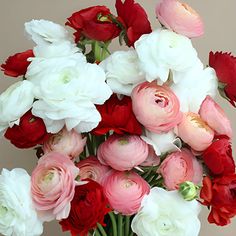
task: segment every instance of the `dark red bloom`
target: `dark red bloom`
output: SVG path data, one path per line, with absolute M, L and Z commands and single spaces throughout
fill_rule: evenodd
M 132 110 L 132 101 L 130 97 L 126 96 L 124 96 L 120 101 L 114 93 L 103 105 L 98 105 L 97 108 L 100 113 L 102 117 L 102 119 L 98 126 L 93 130 L 93 134 L 98 135 L 102 135 L 106 133 L 111 130 L 118 134 L 123 134 L 127 133 L 132 134 L 141 135 L 142 131 L 142 128 L 140 124 L 137 120 Z
M 224 175 L 231 174 L 235 173 L 235 164 L 234 160 L 232 156 L 232 149 L 231 144 L 228 137 L 226 136 L 222 136 L 211 144 L 203 153 L 203 159 L 205 163 L 211 172 L 213 176 L 218 175 Z
M 225 86 L 223 89 L 231 104 L 236 107 L 236 57 L 232 56 L 231 53 L 227 53 L 217 52 L 216 53 L 210 52 L 209 57 L 209 65 L 213 68 L 215 69 L 218 78 L 221 83 L 225 84 Z
M 78 235 L 83 236 L 87 236 L 89 230 L 93 229 L 97 227 L 97 222 L 104 226 L 104 216 L 112 210 L 108 206 L 108 201 L 103 192 L 103 187 L 95 181 L 88 179 L 85 180 L 89 182 L 87 184 L 78 186 L 75 189 L 75 194 L 73 199 L 71 203 L 71 208 L 70 213 L 67 219 L 63 219 L 60 223 L 62 227 L 63 231 L 70 231 L 72 236 L 76 236 Z
M 41 118 L 33 116 L 31 112 L 32 111 L 29 111 L 26 113 L 21 117 L 19 125 L 15 125 L 11 128 L 8 128 L 5 134 L 5 138 L 6 138 L 11 141 L 12 144 L 19 148 L 30 148 L 36 146 L 37 144 L 41 144 L 48 139 L 49 135 L 46 130 L 45 124 Z
M 202 204 L 212 208 L 208 218 L 209 223 L 214 223 L 220 226 L 226 225 L 230 223 L 230 218 L 236 216 L 236 174 L 231 174 L 233 175 L 228 175 L 216 178 L 215 177 L 212 181 L 208 176 L 203 178 L 203 186 L 200 193 L 200 197 L 204 200 Z
M 134 0 L 125 0 L 124 3 L 120 0 L 116 0 L 116 6 L 117 12 L 119 19 L 123 25 L 126 30 L 126 43 L 129 47 L 134 45 L 135 41 L 137 41 L 143 34 L 147 34 L 152 32 L 151 26 L 147 15 L 145 11 L 139 4 L 134 2 Z
M 31 50 L 27 50 L 27 51 L 15 54 L 15 55 L 8 57 L 8 58 L 5 63 L 1 65 L 1 70 L 5 72 L 3 73 L 8 76 L 15 77 L 21 76 L 25 75 L 30 62 L 26 60 L 30 57 L 34 57 L 33 51 Z
M 78 32 L 74 33 L 75 37 L 75 41 L 78 42 L 83 36 L 87 38 L 99 41 L 107 41 L 112 39 L 118 36 L 120 32 L 120 28 L 114 23 L 113 22 L 110 17 L 111 13 L 109 9 L 107 7 L 103 6 L 95 6 L 84 9 L 72 14 L 72 16 L 68 18 L 68 20 L 65 24 L 71 27 L 77 31 Z

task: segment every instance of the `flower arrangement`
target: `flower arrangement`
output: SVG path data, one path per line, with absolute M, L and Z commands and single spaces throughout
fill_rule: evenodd
M 156 16 L 161 25 L 160 29 L 152 29 L 147 14 L 141 5 L 132 0 L 116 0 L 117 14 L 113 14 L 106 6 L 93 6 L 73 13 L 64 24 L 74 30 L 73 38 L 64 26 L 45 20 L 35 20 L 25 23 L 25 31 L 35 44 L 34 48 L 11 56 L 0 66 L 5 75 L 20 79 L 0 95 L 0 133 L 18 148 L 34 148 L 38 158 L 38 163 L 30 176 L 23 168 L 17 168 L 12 170 L 2 169 L 0 176 L 0 233 L 7 236 L 38 236 L 43 234 L 43 223 L 58 220 L 63 231 L 69 231 L 72 236 L 184 236 L 198 236 L 201 223 L 198 218 L 202 205 L 208 207 L 210 211 L 208 221 L 220 226 L 227 225 L 236 214 L 236 175 L 231 143 L 233 134 L 230 122 L 223 110 L 214 99 L 218 92 L 235 107 L 236 103 L 236 58 L 229 53 L 217 52 L 209 52 L 209 66 L 204 67 L 190 40 L 204 34 L 204 26 L 200 16 L 190 6 L 177 0 L 159 0 L 156 7 Z M 110 52 L 109 46 L 115 38 L 130 48 L 125 51 Z

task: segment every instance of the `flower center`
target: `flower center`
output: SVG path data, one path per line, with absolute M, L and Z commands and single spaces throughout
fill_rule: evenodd
M 47 183 L 50 183 L 48 182 L 52 181 L 53 177 L 54 177 L 54 173 L 51 171 L 49 172 L 44 176 L 43 181 Z
M 5 216 L 7 214 L 8 210 L 5 206 L 1 205 L 0 206 L 0 218 Z
M 126 138 L 123 138 L 119 139 L 119 144 L 121 145 L 125 145 L 129 143 L 129 140 Z
M 134 181 L 128 180 L 124 183 L 123 187 L 126 188 L 131 188 L 129 187 L 133 186 L 134 183 L 132 182 Z
M 171 221 L 170 221 L 169 217 L 165 216 L 161 216 L 158 220 L 157 224 L 157 228 L 161 235 L 169 235 L 171 231 L 172 232 L 173 232 L 175 228 L 175 227 Z

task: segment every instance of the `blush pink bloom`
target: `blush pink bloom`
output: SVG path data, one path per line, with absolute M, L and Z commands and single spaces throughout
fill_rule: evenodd
M 142 166 L 158 166 L 160 164 L 160 160 L 161 161 L 159 156 L 157 156 L 152 146 L 148 145 L 149 150 L 147 159 L 139 165 Z
M 72 160 L 79 156 L 83 151 L 84 147 L 86 144 L 86 138 L 82 138 L 81 134 L 78 133 L 74 130 L 69 131 L 65 128 L 58 133 L 53 135 L 45 142 L 43 146 L 43 150 L 45 154 L 53 151 L 61 153 L 66 155 L 70 157 Z
M 144 125 L 146 129 L 155 133 L 168 132 L 174 127 L 181 122 L 182 118 L 182 114 L 180 111 L 180 104 L 178 99 L 176 95 L 172 92 L 170 88 L 164 85 L 162 86 L 157 85 L 157 81 L 150 82 L 145 82 L 136 86 L 132 93 L 131 97 L 132 97 L 133 110 L 136 117 L 139 122 Z
M 112 169 L 108 168 L 110 167 L 101 164 L 96 157 L 92 156 L 90 156 L 83 160 L 79 162 L 78 162 L 76 166 L 80 169 L 79 176 L 81 180 L 89 178 L 101 184 L 105 174 Z
M 168 190 L 174 190 L 179 188 L 179 184 L 180 184 L 186 181 L 190 181 L 198 185 L 201 181 L 203 173 L 203 170 L 201 165 L 197 160 L 195 156 L 187 149 L 181 149 L 183 150 L 172 153 L 166 157 L 166 158 L 162 163 L 159 170 L 162 175 L 164 179 L 164 183 Z
M 232 138 L 232 128 L 230 122 L 222 108 L 209 96 L 208 95 L 201 105 L 201 107 L 199 113 L 201 117 L 212 129 L 216 131 L 217 134 L 222 135 L 226 135 L 230 138 Z
M 190 112 L 184 114 L 182 122 L 178 125 L 177 131 L 177 135 L 194 150 L 200 152 L 198 151 L 203 151 L 210 146 L 213 140 L 214 136 L 214 131 L 203 121 L 199 115 L 195 113 Z
M 97 155 L 100 162 L 103 164 L 111 166 L 113 169 L 121 171 L 130 170 L 137 166 L 146 160 L 148 156 L 148 144 L 142 140 L 140 136 L 134 135 L 117 135 L 113 134 L 103 143 L 99 146 Z
M 188 5 L 177 0 L 162 0 L 157 4 L 156 11 L 156 15 L 161 24 L 163 24 L 165 27 L 174 31 L 177 33 L 184 35 L 190 38 L 197 37 L 198 37 L 204 34 L 204 27 L 203 22 L 199 14 Z
M 75 179 L 79 173 L 79 170 L 69 158 L 62 154 L 54 152 L 50 152 L 52 153 L 47 154 L 40 158 L 37 166 L 34 170 L 32 174 L 31 181 L 31 187 L 32 197 L 34 205 L 40 216 L 43 221 L 50 221 L 54 219 L 60 220 L 68 217 L 70 210 L 70 202 L 73 200 L 76 183 Z
M 141 202 L 144 196 L 150 192 L 150 188 L 147 182 L 140 176 L 136 173 L 131 171 L 129 172 L 121 172 L 113 170 L 105 177 L 103 182 L 104 192 L 109 201 L 112 208 L 116 211 L 125 215 L 132 215 L 138 212 L 139 208 L 140 208 Z

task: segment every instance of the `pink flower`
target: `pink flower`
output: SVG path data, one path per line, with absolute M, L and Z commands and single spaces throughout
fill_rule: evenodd
M 146 160 L 139 165 L 142 166 L 158 166 L 160 164 L 160 160 L 161 161 L 159 156 L 157 156 L 152 146 L 148 145 L 149 151 L 148 156 Z
M 200 109 L 199 113 L 201 117 L 212 129 L 216 131 L 217 134 L 222 135 L 226 135 L 230 138 L 232 138 L 232 128 L 229 120 L 221 107 L 209 96 L 207 96 L 205 100 L 203 102 Z
M 214 131 L 203 121 L 199 115 L 195 113 L 190 112 L 184 114 L 182 122 L 178 125 L 177 132 L 178 136 L 193 149 L 196 151 L 203 151 L 210 146 L 213 140 L 214 136 Z
M 193 155 L 188 149 L 181 149 L 183 150 L 172 153 L 166 157 L 166 158 L 162 163 L 160 167 L 160 172 L 162 175 L 164 179 L 164 183 L 168 190 L 174 190 L 179 188 L 179 184 L 180 184 L 186 181 L 190 181 L 196 184 L 197 184 L 201 181 L 203 173 L 203 170 L 201 165 Z
M 109 201 L 112 208 L 116 211 L 125 215 L 132 215 L 138 212 L 144 195 L 148 194 L 150 190 L 148 183 L 140 176 L 134 172 L 121 172 L 112 170 L 106 177 L 103 182 L 104 192 Z
M 97 155 L 100 162 L 103 164 L 111 166 L 113 169 L 121 171 L 130 170 L 135 167 L 142 163 L 148 156 L 148 145 L 139 136 L 133 135 L 124 135 L 126 136 L 112 134 L 104 143 L 102 143 L 99 147 Z
M 156 8 L 156 13 L 157 17 L 161 24 L 163 24 L 165 27 L 174 31 L 177 33 L 184 35 L 190 38 L 197 37 L 198 37 L 204 34 L 204 26 L 202 21 L 198 13 L 185 3 L 181 3 L 180 1 L 176 0 L 161 0 L 158 4 Z
M 180 111 L 180 104 L 178 99 L 176 95 L 172 92 L 170 88 L 166 86 L 159 86 L 156 81 L 150 82 L 145 82 L 136 86 L 131 95 L 132 99 L 133 109 L 135 115 L 138 121 L 142 124 L 150 131 L 156 133 L 167 132 L 181 122 L 182 118 L 182 114 Z
M 43 221 L 50 221 L 54 219 L 60 220 L 68 217 L 70 210 L 70 203 L 74 196 L 75 187 L 76 183 L 75 179 L 79 173 L 79 170 L 69 158 L 59 153 L 53 152 L 47 154 L 40 158 L 37 166 L 34 170 L 32 174 L 31 181 L 31 187 L 32 197 L 36 210 L 38 210 L 41 217 Z
M 93 180 L 101 184 L 102 180 L 103 180 L 104 176 L 110 169 L 109 167 L 101 164 L 96 157 L 92 156 L 91 156 L 83 160 L 78 163 L 77 162 L 77 166 L 80 170 L 79 175 L 81 180 L 82 179 L 86 179 L 88 178 Z
M 56 134 L 51 136 L 44 144 L 43 146 L 43 150 L 45 154 L 53 151 L 58 152 L 62 154 L 64 154 L 70 157 L 70 159 L 74 159 L 80 155 L 83 151 L 84 147 L 86 144 L 86 138 L 82 138 L 81 134 L 78 133 L 74 130 L 69 131 L 65 128 L 60 131 L 60 132 Z

